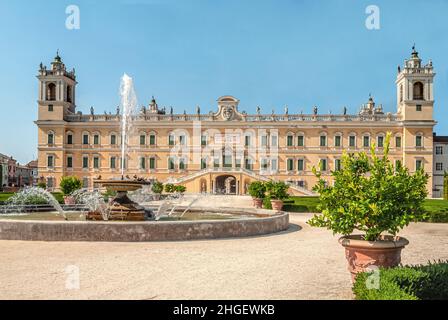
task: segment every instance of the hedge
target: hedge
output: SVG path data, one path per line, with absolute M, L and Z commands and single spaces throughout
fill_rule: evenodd
M 448 299 L 448 261 L 427 264 L 426 265 L 404 266 L 386 269 L 380 267 L 379 274 L 379 289 L 366 288 L 369 281 L 368 277 L 372 275 L 371 273 L 361 273 L 357 275 L 355 283 L 353 287 L 353 291 L 357 300 L 443 300 Z

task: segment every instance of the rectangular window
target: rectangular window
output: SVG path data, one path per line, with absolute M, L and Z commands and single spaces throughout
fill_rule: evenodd
M 151 146 L 155 145 L 156 143 L 156 136 L 154 135 L 150 135 L 149 138 L 150 142 L 149 140 Z
M 402 143 L 401 145 L 402 140 L 401 142 L 401 138 L 402 137 L 398 136 L 395 138 L 396 148 L 401 148 Z
M 83 159 L 83 164 L 82 166 L 84 169 L 88 168 L 88 160 L 89 160 L 87 156 L 84 156 Z
M 235 161 L 235 168 L 241 168 L 241 159 L 240 158 L 236 158 Z
M 84 145 L 88 145 L 89 143 L 89 136 L 86 134 L 84 134 L 83 137 L 83 143 Z
M 207 136 L 203 136 L 205 135 L 201 136 L 201 146 L 206 146 L 207 144 Z
M 261 159 L 261 169 L 263 170 L 267 170 L 268 168 L 268 160 L 266 159 Z
M 443 153 L 443 147 L 441 146 L 436 146 L 436 154 L 438 155 L 442 155 Z
M 245 168 L 248 170 L 252 170 L 253 167 L 252 162 L 250 159 L 246 158 L 245 161 Z
M 48 110 L 49 112 L 53 112 L 54 109 L 52 104 L 49 104 L 48 106 Z
M 287 171 L 293 171 L 294 169 L 294 164 L 293 159 L 287 159 Z
M 327 171 L 327 160 L 325 159 L 320 159 L 320 170 L 323 171 Z
M 278 170 L 277 159 L 271 159 L 271 169 L 272 171 L 276 171 Z
M 186 136 L 182 135 L 180 136 L 179 137 L 179 144 L 181 145 L 185 145 L 185 137 Z
M 356 137 L 354 136 L 349 136 L 349 146 L 351 147 L 355 147 L 356 143 Z
M 157 160 L 153 157 L 152 156 L 149 160 L 149 168 L 151 169 L 155 169 L 156 167 L 156 165 L 155 160 Z
M 232 156 L 230 155 L 224 155 L 223 158 L 223 166 L 226 167 L 232 167 Z
M 320 136 L 320 145 L 321 147 L 326 146 L 326 138 L 328 137 L 324 136 Z
M 298 163 L 298 167 L 297 170 L 299 171 L 303 171 L 304 169 L 304 161 L 303 159 L 299 159 L 297 165 Z
M 50 189 L 54 187 L 54 178 L 50 177 L 48 177 L 47 180 L 47 188 L 51 188 Z
M 146 167 L 146 161 L 145 157 L 140 157 L 140 169 L 145 169 Z
M 213 162 L 214 168 L 219 168 L 220 164 L 219 158 L 214 158 L 214 161 Z
M 423 164 L 422 160 L 416 160 L 416 170 L 418 170 L 422 168 Z
M 67 168 L 73 168 L 73 160 L 72 156 L 68 156 L 67 159 Z
M 416 111 L 422 111 L 422 105 L 416 105 Z
M 304 136 L 301 135 L 297 137 L 297 144 L 299 147 L 303 147 L 304 145 Z
M 168 162 L 168 166 L 169 170 L 174 170 L 175 168 L 175 163 L 173 158 L 169 158 Z
M 99 169 L 99 157 L 94 157 L 93 160 L 93 165 L 94 169 Z
M 51 132 L 49 135 L 48 133 L 48 144 L 52 145 L 54 142 L 54 136 Z
M 99 143 L 99 135 L 94 135 L 94 145 L 98 145 Z
M 116 143 L 116 135 L 111 135 L 110 139 L 110 143 L 111 145 L 115 145 Z
M 72 145 L 73 143 L 73 135 L 71 134 L 70 133 L 67 137 L 67 144 Z
M 287 146 L 293 146 L 293 136 L 287 136 Z
M 84 177 L 83 180 L 83 188 L 88 188 L 89 186 L 89 181 L 87 177 Z
M 278 137 L 276 135 L 272 135 L 271 138 L 271 146 L 276 147 L 277 147 Z
M 380 148 L 382 148 L 384 144 L 384 137 L 382 136 L 378 136 L 377 139 L 377 146 Z
M 54 156 L 51 155 L 47 157 L 47 167 L 51 168 L 54 167 Z
M 261 146 L 266 147 L 267 145 L 268 137 L 266 135 L 262 135 L 264 136 L 261 136 Z
M 116 167 L 116 157 L 111 157 L 110 160 L 110 169 L 115 169 Z
M 364 136 L 363 139 L 363 147 L 369 147 L 370 145 L 370 137 L 368 136 Z
M 181 170 L 185 170 L 186 168 L 186 164 L 184 159 L 180 159 L 179 164 L 179 169 Z
M 335 171 L 337 171 L 341 170 L 341 160 L 339 159 L 335 159 Z
M 140 145 L 144 146 L 146 143 L 146 136 L 144 135 L 140 135 Z
M 172 146 L 174 145 L 175 141 L 175 139 L 174 135 L 169 135 L 169 145 Z
M 438 171 L 442 171 L 443 169 L 443 163 L 436 163 L 436 170 Z
M 206 169 L 207 167 L 207 159 L 203 158 L 201 160 L 201 169 Z
M 335 136 L 335 147 L 341 147 L 341 136 Z
M 416 136 L 416 147 L 422 147 L 422 136 Z
M 251 139 L 250 139 L 251 137 L 246 135 L 245 138 L 245 146 L 247 147 L 251 145 Z

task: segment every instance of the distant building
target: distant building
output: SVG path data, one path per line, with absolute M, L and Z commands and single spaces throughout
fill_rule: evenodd
M 434 167 L 433 174 L 433 198 L 439 198 L 443 197 L 443 185 L 444 175 L 445 171 L 448 171 L 448 136 L 438 136 L 434 134 L 434 139 L 433 137 L 434 145 L 434 160 L 433 169 Z
M 8 165 L 9 157 L 3 154 L 0 154 L 0 189 L 2 189 L 8 185 Z

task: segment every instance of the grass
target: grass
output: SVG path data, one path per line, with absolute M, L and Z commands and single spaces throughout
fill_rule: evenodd
M 422 221 L 427 222 L 431 222 L 440 223 L 438 222 L 448 223 L 448 200 L 430 199 L 424 200 L 424 207 L 428 216 Z M 291 197 L 284 203 L 284 211 L 291 212 L 305 212 L 318 213 L 319 211 L 317 207 L 319 203 L 319 197 Z
M 0 204 L 6 202 L 9 198 L 13 196 L 15 194 L 12 192 L 0 192 Z M 59 192 L 55 192 L 51 194 L 56 198 L 56 200 L 60 203 L 64 203 L 63 196 L 63 194 Z

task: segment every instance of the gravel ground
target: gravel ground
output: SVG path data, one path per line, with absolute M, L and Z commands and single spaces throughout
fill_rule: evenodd
M 337 242 L 338 237 L 323 229 L 309 227 L 304 222 L 312 215 L 304 214 L 292 214 L 290 229 L 283 233 L 261 237 L 183 242 L 130 243 L 44 242 L 0 241 L 0 299 L 352 299 L 351 284 L 342 247 Z M 400 234 L 410 239 L 410 244 L 403 252 L 403 263 L 423 263 L 435 259 L 448 259 L 448 224 L 428 224 L 420 223 L 411 225 Z M 68 271 L 74 270 L 72 266 L 79 268 L 79 290 L 70 280 L 77 275 Z

